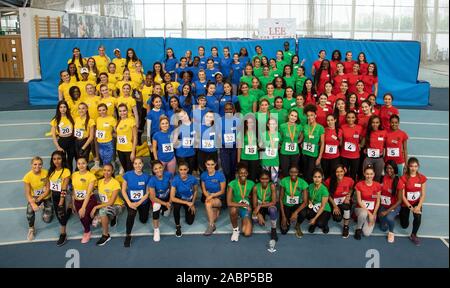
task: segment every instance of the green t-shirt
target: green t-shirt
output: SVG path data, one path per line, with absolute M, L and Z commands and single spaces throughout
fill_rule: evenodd
M 283 123 L 285 124 L 280 125 L 279 130 L 281 138 L 281 146 L 280 153 L 284 155 L 295 155 L 299 154 L 298 139 L 299 136 L 302 131 L 302 125 L 298 124 L 290 126 L 290 132 L 289 129 L 289 124 L 287 123 Z M 289 133 L 292 133 L 293 139 L 291 139 L 291 134 Z
M 294 89 L 295 89 L 295 85 L 296 79 L 294 76 L 286 77 L 287 76 L 283 77 L 286 83 L 286 87 L 290 87 Z
M 296 74 L 297 75 L 298 68 L 301 67 L 300 63 L 296 63 L 298 64 L 294 64 L 292 68 L 293 68 L 293 73 L 296 77 L 297 78 Z
M 238 95 L 238 99 L 240 106 L 241 111 L 240 112 L 243 116 L 249 113 L 253 113 L 253 103 L 258 100 L 249 94 L 248 96 L 240 95 Z
M 270 105 L 269 109 L 272 109 L 274 106 L 275 96 L 276 98 L 275 94 L 273 97 L 268 97 L 268 95 L 266 95 L 262 97 L 258 100 L 260 101 L 264 99 L 267 99 L 268 100 Z
M 301 78 L 296 78 L 295 86 L 295 90 L 297 95 L 302 93 L 303 92 L 304 84 L 307 78 L 306 76 L 302 76 Z
M 263 203 L 268 203 L 272 202 L 272 195 L 270 187 L 272 183 L 273 182 L 269 182 L 268 187 L 265 189 L 263 189 L 261 183 L 257 183 L 256 185 L 257 199 L 259 204 Z
M 304 109 L 305 108 L 295 107 L 290 110 L 290 111 L 293 110 L 297 111 L 299 120 L 301 125 L 305 125 L 307 122 L 307 118 L 305 114 L 303 113 Z
M 306 155 L 312 157 L 318 157 L 319 153 L 319 144 L 321 135 L 325 133 L 324 127 L 317 123 L 314 129 L 308 124 L 307 124 L 303 126 L 303 132 L 304 138 L 302 147 L 302 151 L 303 155 Z
M 295 54 L 294 52 L 290 51 L 284 51 L 283 54 L 283 60 L 287 63 L 291 64 L 292 60 L 292 58 Z
M 283 108 L 287 110 L 288 111 L 289 111 L 296 106 L 296 98 L 294 97 L 293 96 L 290 100 L 286 98 L 283 98 Z
M 281 75 L 284 73 L 282 73 L 284 69 L 284 68 L 288 63 L 283 60 L 279 61 L 278 59 L 276 62 L 276 64 L 278 71 L 282 72 L 280 73 Z
M 280 76 L 282 76 L 282 72 L 281 74 L 280 70 L 276 69 L 276 70 L 271 69 L 269 73 L 270 77 L 274 78 Z
M 280 135 L 279 132 L 274 133 L 269 135 L 269 131 L 266 131 L 262 143 L 263 141 L 263 146 L 264 150 L 260 152 L 261 165 L 263 166 L 272 167 L 278 167 L 279 165 L 279 156 L 278 151 L 280 139 Z
M 255 98 L 255 99 L 259 100 L 266 94 L 260 89 L 256 89 L 250 88 L 249 90 L 249 94 Z
M 283 109 L 278 110 L 274 108 L 270 110 L 271 116 L 270 114 L 270 118 L 274 118 L 277 119 L 278 127 L 280 127 L 280 125 L 286 123 L 287 121 L 288 114 L 287 110 L 282 108 Z
M 283 88 L 279 89 L 275 88 L 274 91 L 274 96 L 277 97 L 284 97 L 285 89 L 281 89 Z
M 252 85 L 252 80 L 254 76 L 242 76 L 240 79 L 240 83 L 247 83 L 250 88 Z
M 252 58 L 252 62 L 256 57 L 259 58 L 262 62 L 262 57 L 266 56 L 263 54 L 259 55 L 255 54 Z
M 257 142 L 258 144 L 256 133 L 248 131 L 250 132 L 245 134 L 243 138 L 242 135 L 243 134 L 239 134 L 238 138 L 243 140 L 242 144 L 243 143 L 241 151 L 241 159 L 244 160 L 259 160 L 258 149 Z M 251 136 L 251 141 L 249 144 L 249 141 L 248 134 L 252 135 Z
M 240 203 L 242 201 L 247 202 L 245 203 L 250 204 L 250 198 L 251 192 L 254 186 L 254 182 L 250 180 L 246 180 L 246 184 L 242 185 L 240 184 L 238 179 L 236 179 L 231 181 L 228 185 L 228 186 L 232 188 L 233 195 L 232 200 L 232 201 L 236 203 Z M 243 193 L 245 188 L 245 194 L 243 198 L 241 194 L 241 188 Z
M 260 77 L 263 75 L 263 68 L 261 67 L 257 68 L 253 68 L 254 76 L 259 78 Z
M 258 125 L 258 129 L 259 133 L 258 135 L 259 135 L 266 130 L 267 130 L 266 126 L 269 118 L 269 113 L 264 113 L 259 111 L 255 113 L 255 117 L 257 121 Z
M 323 197 L 329 197 L 329 192 L 327 188 L 324 184 L 321 184 L 320 188 L 316 191 L 315 190 L 314 183 L 313 183 L 308 186 L 309 197 L 309 201 L 311 201 L 314 206 L 313 209 L 316 213 L 320 208 L 321 203 Z M 324 211 L 331 212 L 331 207 L 328 201 L 327 201 L 325 206 Z
M 261 85 L 261 87 L 262 91 L 266 94 L 267 93 L 267 89 L 266 86 L 268 83 L 272 83 L 273 79 L 273 77 L 269 76 L 265 77 L 267 76 L 260 76 L 262 77 L 258 77 L 260 81 Z
M 289 207 L 294 206 L 303 202 L 302 192 L 308 188 L 308 185 L 306 181 L 299 177 L 297 179 L 297 187 L 295 184 L 296 182 L 292 182 L 290 176 L 283 178 L 280 183 L 280 186 L 284 188 L 284 196 L 282 200 L 284 205 L 289 206 Z M 293 189 L 293 191 L 290 190 Z M 293 195 L 291 193 L 292 191 Z

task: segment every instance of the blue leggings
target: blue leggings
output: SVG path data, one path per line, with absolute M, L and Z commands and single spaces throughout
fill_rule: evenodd
M 103 165 L 105 164 L 109 164 L 113 162 L 114 154 L 115 153 L 114 149 L 114 145 L 113 141 L 109 141 L 111 142 L 103 143 L 98 143 L 99 151 L 99 155 Z
M 395 217 L 399 214 L 400 208 L 400 206 L 399 206 L 392 212 L 391 212 L 384 217 L 379 217 L 380 221 L 380 229 L 384 232 L 388 230 L 389 228 L 389 232 L 394 232 L 395 222 Z M 381 206 L 378 213 L 389 210 L 382 206 Z

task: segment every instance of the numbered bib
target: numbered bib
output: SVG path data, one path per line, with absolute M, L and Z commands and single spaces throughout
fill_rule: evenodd
M 289 205 L 290 204 L 294 205 L 299 204 L 299 196 L 296 196 L 292 197 L 288 195 L 286 197 L 286 201 Z
M 110 200 L 108 200 L 108 196 L 104 194 L 99 194 L 100 200 L 102 203 L 106 203 Z
M 118 135 L 117 138 L 118 144 L 120 144 L 124 145 L 128 144 L 128 141 L 126 136 L 125 135 L 121 136 Z
M 71 127 L 61 127 L 59 128 L 60 132 L 60 135 L 63 136 L 67 136 L 71 135 L 72 132 Z
M 167 144 L 162 144 L 162 152 L 165 153 L 172 153 L 173 151 L 173 144 L 171 143 Z
M 369 148 L 368 147 L 367 152 L 368 157 L 373 158 L 379 158 L 380 156 L 380 151 L 379 149 L 375 149 Z
M 75 190 L 75 197 L 78 199 L 85 199 L 87 194 L 86 190 Z
M 297 143 L 291 143 L 287 142 L 289 143 L 285 143 L 285 150 L 288 152 L 295 152 L 297 149 Z
M 319 210 L 321 206 L 321 203 L 317 203 L 319 204 L 315 204 L 312 209 L 316 214 Z
M 410 201 L 417 201 L 419 198 L 420 200 L 421 192 L 407 192 L 407 200 Z
M 130 196 L 131 200 L 136 201 L 140 201 L 143 196 L 143 190 L 131 190 L 130 192 Z
M 303 150 L 308 152 L 313 153 L 315 152 L 315 146 L 317 145 L 307 142 L 303 142 Z
M 235 141 L 235 134 L 233 133 L 228 133 L 224 134 L 224 143 L 227 144 L 234 143 Z
M 375 202 L 373 201 L 362 201 L 365 206 L 366 209 L 370 210 L 374 210 L 375 204 Z
M 50 190 L 54 191 L 61 192 L 61 183 L 60 181 L 56 182 L 50 181 Z
M 104 140 L 106 135 L 106 132 L 103 130 L 96 130 L 96 138 L 102 140 Z
M 391 198 L 392 197 L 388 196 L 381 195 L 381 204 L 386 206 L 390 206 L 391 204 Z
M 184 137 L 182 140 L 182 146 L 185 147 L 192 147 L 193 145 L 193 138 L 188 137 Z
M 350 142 L 345 142 L 344 145 L 344 150 L 347 151 L 352 152 L 356 152 L 356 145 Z
M 340 197 L 338 198 L 334 198 L 334 201 L 336 205 L 340 205 L 344 203 L 346 197 Z
M 42 195 L 43 193 L 44 195 L 44 190 L 42 189 L 37 189 L 39 190 L 34 190 L 33 192 L 33 196 L 38 197 Z
M 245 148 L 245 154 L 252 155 L 256 155 L 257 149 L 258 148 L 254 145 L 246 145 Z
M 202 147 L 205 148 L 213 148 L 214 146 L 214 140 L 202 140 Z
M 277 151 L 278 150 L 267 147 L 265 150 L 265 152 L 266 156 L 271 157 L 276 157 L 277 155 Z
M 79 139 L 82 139 L 84 135 L 84 130 L 80 129 L 76 128 L 78 129 L 75 129 L 74 134 L 75 137 Z
M 338 146 L 336 145 L 326 145 L 325 148 L 326 153 L 329 154 L 337 154 L 337 152 Z
M 388 156 L 393 157 L 400 157 L 400 149 L 398 148 L 387 148 L 387 152 Z
M 249 205 L 250 205 L 249 201 L 245 199 L 242 200 L 238 203 L 243 203 Z

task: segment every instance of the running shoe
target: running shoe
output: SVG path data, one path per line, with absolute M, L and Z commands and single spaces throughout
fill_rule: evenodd
M 387 239 L 388 243 L 394 243 L 395 239 L 395 234 L 392 232 L 388 232 Z
M 299 223 L 297 223 L 295 227 L 295 234 L 297 238 L 301 238 L 303 237 L 303 233 L 301 229 L 301 227 Z
M 354 238 L 357 240 L 361 240 L 362 236 L 361 237 L 362 233 L 362 229 L 356 229 L 355 231 Z
M 81 243 L 84 244 L 88 243 L 91 237 L 91 232 L 87 232 L 89 233 L 83 233 L 83 236 L 81 240 Z
M 322 230 L 324 234 L 328 234 L 329 232 L 329 227 L 327 224 Z
M 421 244 L 420 240 L 416 235 L 412 234 L 411 234 L 409 238 L 416 246 L 420 246 L 420 242 Z
M 67 239 L 67 235 L 65 234 L 60 234 L 59 240 L 57 242 L 57 246 L 60 247 L 64 245 L 65 243 L 66 245 Z
M 176 227 L 176 237 L 180 238 L 181 236 L 182 238 L 182 234 L 181 227 L 182 226 L 178 225 Z
M 109 234 L 107 235 L 102 235 L 102 237 L 97 241 L 96 245 L 99 246 L 103 246 L 108 242 L 112 239 L 111 238 Z
M 204 236 L 209 236 L 213 234 L 213 233 L 216 229 L 215 225 L 214 224 L 212 225 L 208 225 L 208 226 L 205 232 L 204 231 Z
M 346 239 L 347 238 L 349 237 L 349 226 L 345 225 L 344 224 L 342 235 L 342 237 Z
M 131 238 L 132 240 L 131 236 L 126 236 L 124 242 L 124 247 L 129 248 L 131 245 Z
M 316 226 L 314 225 L 310 225 L 308 229 L 309 234 L 310 233 L 314 233 Z
M 35 237 L 35 229 L 33 228 L 29 228 L 27 236 L 28 241 L 33 241 Z
M 239 230 L 234 230 L 234 228 L 232 233 L 231 240 L 233 242 L 238 242 L 239 238 Z
M 160 240 L 160 230 L 158 229 L 154 229 L 153 240 L 155 242 L 159 242 Z

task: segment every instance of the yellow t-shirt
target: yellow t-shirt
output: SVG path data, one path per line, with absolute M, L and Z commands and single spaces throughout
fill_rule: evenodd
M 83 101 L 88 107 L 88 111 L 90 118 L 96 120 L 98 117 L 98 104 L 99 104 L 101 99 L 100 98 L 99 96 L 87 96 Z
M 77 82 L 77 86 L 79 87 L 80 91 L 80 97 L 83 101 L 85 99 L 88 94 L 87 95 L 86 87 L 88 84 L 92 84 L 95 88 L 96 84 L 94 81 L 88 80 L 86 81 L 81 81 Z
M 132 133 L 133 127 L 137 126 L 136 125 L 136 122 L 134 118 L 128 118 L 124 120 L 120 120 L 116 130 L 117 134 L 117 150 L 123 152 L 130 152 L 132 151 L 133 137 Z
M 77 76 L 70 76 L 70 83 L 77 83 L 78 81 L 76 77 Z
M 150 99 L 153 92 L 153 86 L 148 86 L 144 85 L 142 90 L 143 106 L 146 109 L 148 109 L 149 105 L 147 103 L 148 100 Z
M 175 82 L 171 82 L 172 85 L 174 89 L 174 91 L 177 95 L 178 93 L 178 88 L 180 84 L 181 83 Z M 161 86 L 163 92 L 165 88 L 165 83 L 162 83 Z
M 71 82 L 67 83 L 63 82 L 58 87 L 58 91 L 61 91 L 63 96 L 63 98 L 66 102 L 67 101 L 70 99 L 71 99 L 69 92 L 70 88 L 73 86 L 77 86 L 77 82 Z
M 115 179 L 113 178 L 107 183 L 105 183 L 105 179 L 103 179 L 99 180 L 98 185 L 98 192 L 100 199 L 102 203 L 107 203 L 111 198 L 113 194 L 113 191 L 119 190 L 119 192 L 113 205 L 123 205 L 124 203 L 122 199 L 120 198 L 119 193 L 120 195 L 121 186 L 119 182 Z
M 117 123 L 116 119 L 111 116 L 107 116 L 105 117 L 98 117 L 96 121 L 96 136 L 98 143 L 107 143 L 111 141 L 112 141 L 112 136 L 114 129 L 114 128 L 117 124 Z
M 48 172 L 46 169 L 41 169 L 41 173 L 38 175 L 34 174 L 33 171 L 29 171 L 23 178 L 23 182 L 29 184 L 31 188 L 30 192 L 30 196 L 34 197 L 38 197 L 44 193 L 44 188 L 47 182 L 47 178 Z M 44 199 L 48 199 L 52 196 L 50 194 Z
M 109 92 L 110 95 L 113 96 L 113 92 L 115 89 L 115 85 L 109 82 L 107 84 Z M 96 89 L 97 94 L 100 95 L 101 95 L 100 90 L 100 86 L 103 84 L 97 84 Z
M 116 107 L 123 103 L 123 104 L 127 105 L 128 112 L 128 116 L 133 115 L 133 112 L 132 107 L 136 106 L 136 100 L 130 96 L 129 97 L 125 97 L 121 96 L 122 97 L 118 97 L 117 100 Z
M 77 117 L 74 121 L 75 121 L 74 130 L 74 136 L 78 139 L 80 140 L 88 138 L 90 135 L 90 128 L 93 126 L 95 126 L 95 122 L 94 120 L 90 118 L 88 122 L 87 129 L 85 127 L 85 120 L 86 118 Z
M 116 83 L 116 89 L 120 90 L 119 91 L 119 95 L 120 95 L 124 94 L 122 93 L 122 89 L 123 85 L 128 84 L 132 85 L 131 86 L 131 90 L 136 89 L 136 87 L 135 83 L 131 81 L 127 81 L 121 80 Z
M 78 73 L 80 74 L 80 72 L 81 68 L 87 64 L 87 61 L 84 57 L 83 59 L 82 64 L 81 66 L 80 61 L 77 60 L 79 59 L 75 59 L 74 63 L 75 63 Z M 67 64 L 70 64 L 72 62 L 72 58 L 69 58 L 67 62 Z
M 82 102 L 80 98 L 74 102 L 72 99 L 68 99 L 68 101 L 67 101 L 70 111 L 72 117 L 74 120 L 77 116 L 78 118 L 78 105 Z
M 114 84 L 112 85 L 116 85 L 119 80 L 120 82 L 123 78 L 123 74 L 121 73 L 115 72 L 117 73 L 111 74 L 112 73 L 107 73 L 108 75 L 108 82 Z
M 50 123 L 51 126 L 56 128 L 56 134 L 62 137 L 67 137 L 72 135 L 73 133 L 73 125 L 66 116 L 62 116 L 58 126 L 57 128 L 57 124 L 56 119 L 52 119 Z
M 107 73 L 107 68 L 109 64 L 111 61 L 109 57 L 105 55 L 106 56 L 95 55 L 95 56 L 91 57 L 95 59 L 96 64 L 98 71 L 99 74 L 103 72 Z
M 141 89 L 140 88 L 144 80 L 144 76 L 142 72 L 139 73 L 134 71 L 132 72 L 130 72 L 131 81 L 132 81 L 137 89 Z
M 96 83 L 97 81 L 98 75 L 101 73 L 97 67 L 98 73 L 94 73 L 93 71 L 89 71 L 89 73 L 88 80 L 93 82 Z
M 71 176 L 71 172 L 66 168 L 62 169 L 64 170 L 55 170 L 52 175 L 49 175 L 50 189 L 52 191 L 54 191 L 61 192 L 62 188 L 62 184 L 63 180 L 70 177 Z
M 159 74 L 156 74 L 156 75 L 153 80 L 154 83 L 157 83 L 162 84 L 163 82 L 163 80 Z
M 108 108 L 107 113 L 108 116 L 114 116 L 114 113 L 117 101 L 117 98 L 115 98 L 111 96 L 110 96 L 106 98 L 101 98 L 100 103 L 102 103 L 106 104 L 107 108 Z
M 130 71 L 134 71 L 136 70 L 135 66 L 137 62 L 137 61 L 130 60 L 127 66 L 127 67 Z M 126 64 L 126 61 L 125 62 Z
M 88 190 L 89 184 L 94 182 L 94 184 L 97 179 L 96 179 L 95 175 L 88 171 L 85 174 L 81 175 L 79 171 L 72 173 L 72 183 L 74 194 L 75 199 L 78 200 L 83 200 L 86 198 Z
M 126 59 L 124 58 L 115 58 L 111 61 L 116 65 L 116 71 L 120 73 L 120 74 L 123 73 L 123 72 L 125 68 L 126 63 Z

